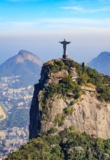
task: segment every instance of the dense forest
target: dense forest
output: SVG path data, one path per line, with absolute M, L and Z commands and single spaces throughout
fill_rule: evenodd
M 58 135 L 55 134 L 56 130 L 53 128 L 46 133 L 44 135 L 43 133 L 41 134 L 36 138 L 29 141 L 26 145 L 22 146 L 19 150 L 14 153 L 10 154 L 6 160 L 51 160 L 106 160 L 109 158 L 110 152 L 110 139 L 108 140 L 104 140 L 99 138 L 95 138 L 91 137 L 85 133 L 80 133 L 76 131 L 75 127 L 71 127 L 67 129 L 66 129 L 58 134 Z

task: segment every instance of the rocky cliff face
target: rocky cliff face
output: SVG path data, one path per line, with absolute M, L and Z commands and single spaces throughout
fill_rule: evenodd
M 91 79 L 87 77 L 87 70 L 85 73 L 85 69 L 77 65 L 74 61 L 67 59 L 69 60 L 53 60 L 44 64 L 42 69 L 41 76 L 39 82 L 35 87 L 30 113 L 30 125 L 29 129 L 30 135 L 30 139 L 36 137 L 39 132 L 47 132 L 54 129 L 57 133 L 65 128 L 69 128 L 70 126 L 74 126 L 77 130 L 81 132 L 85 132 L 94 137 L 100 137 L 105 139 L 110 138 L 110 103 L 107 101 L 99 99 L 99 93 L 96 86 L 90 83 L 88 83 Z

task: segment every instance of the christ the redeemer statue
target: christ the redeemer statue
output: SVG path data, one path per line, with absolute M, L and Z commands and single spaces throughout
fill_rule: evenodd
M 64 41 L 58 43 L 64 44 L 63 45 L 63 51 L 64 49 L 63 57 L 64 59 L 68 58 L 67 51 L 67 46 L 66 48 L 67 44 L 70 44 L 72 42 L 67 42 L 64 38 Z

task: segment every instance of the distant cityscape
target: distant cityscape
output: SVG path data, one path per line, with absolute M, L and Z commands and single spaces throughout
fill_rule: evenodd
M 18 149 L 21 145 L 25 144 L 28 140 L 29 130 L 28 132 L 29 118 L 29 111 L 33 94 L 33 86 L 29 85 L 28 87 L 14 88 L 13 89 L 13 84 L 18 81 L 19 81 L 20 76 L 13 76 L 11 77 L 4 77 L 0 78 L 0 98 L 1 96 L 0 103 L 0 145 L 0 160 L 4 160 L 7 156 L 10 153 Z M 24 120 L 23 123 L 20 121 Z M 20 116 L 21 114 L 21 118 Z

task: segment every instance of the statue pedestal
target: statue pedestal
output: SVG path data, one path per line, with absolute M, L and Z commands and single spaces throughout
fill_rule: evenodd
M 68 58 L 68 55 L 63 55 L 63 58 L 66 59 Z

